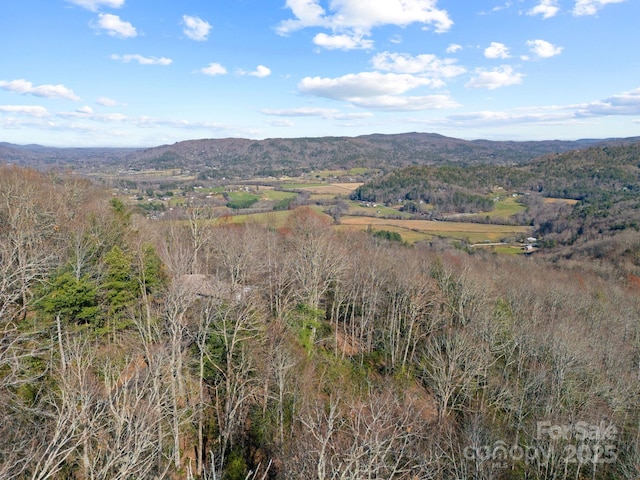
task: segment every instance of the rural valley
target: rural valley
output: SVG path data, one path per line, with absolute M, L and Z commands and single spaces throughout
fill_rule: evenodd
M 236 139 L 196 140 L 144 149 L 65 149 L 0 143 L 0 478 L 43 479 L 551 479 L 634 479 L 640 477 L 640 137 L 574 141 L 516 142 L 466 141 L 434 134 L 411 134 L 255 140 Z

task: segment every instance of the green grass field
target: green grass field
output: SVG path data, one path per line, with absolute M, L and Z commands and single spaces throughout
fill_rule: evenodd
M 270 189 L 271 190 L 261 189 L 259 193 L 260 193 L 262 199 L 271 200 L 276 202 L 290 198 L 294 198 L 298 195 L 293 192 L 288 192 Z
M 468 218 L 486 218 L 497 219 L 502 218 L 507 219 L 512 216 L 525 210 L 527 208 L 519 202 L 517 197 L 513 197 L 509 195 L 501 196 L 499 200 L 494 203 L 494 210 L 487 212 L 481 212 L 474 214 L 464 215 Z
M 491 218 L 508 218 L 516 214 L 524 211 L 527 208 L 519 202 L 517 197 L 505 196 L 506 197 L 501 197 L 499 201 L 495 202 L 495 206 L 494 210 L 490 212 L 486 212 L 485 216 L 489 216 Z
M 260 200 L 260 196 L 252 193 L 241 191 L 231 192 L 226 193 L 228 200 L 227 206 L 231 208 L 239 209 L 244 208 L 248 208 L 259 200 Z
M 287 219 L 291 214 L 291 210 L 281 210 L 283 211 L 278 211 L 250 214 L 234 215 L 230 217 L 226 217 L 218 222 L 229 221 L 240 224 L 247 223 L 254 223 L 267 226 L 274 228 L 278 228 L 284 226 Z M 310 206 L 310 208 L 320 214 L 327 215 L 323 213 L 323 208 L 319 206 Z M 330 218 L 328 214 L 326 218 Z

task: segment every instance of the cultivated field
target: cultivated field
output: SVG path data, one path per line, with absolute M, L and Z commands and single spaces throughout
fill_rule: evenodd
M 294 183 L 282 184 L 281 188 L 299 191 L 306 191 L 315 194 L 348 195 L 363 184 L 361 183 L 351 182 L 353 183 L 312 183 L 314 184 Z
M 548 197 L 546 197 L 542 200 L 546 203 L 564 203 L 570 205 L 574 205 L 578 203 L 578 200 L 574 199 L 558 198 Z
M 370 228 L 376 230 L 385 230 L 398 232 L 404 240 L 411 243 L 436 237 L 464 240 L 472 243 L 495 242 L 505 238 L 510 238 L 521 235 L 528 235 L 532 230 L 528 227 L 459 222 L 420 220 L 402 220 L 355 216 L 346 216 L 341 219 L 340 229 L 354 229 L 365 230 Z

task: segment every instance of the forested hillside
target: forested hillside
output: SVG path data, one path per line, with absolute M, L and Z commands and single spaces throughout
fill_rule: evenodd
M 639 138 L 565 141 L 530 141 L 518 142 L 478 140 L 470 141 L 429 133 L 378 134 L 353 137 L 323 137 L 277 138 L 258 140 L 235 138 L 188 140 L 169 145 L 135 149 L 111 148 L 51 148 L 39 145 L 14 145 L 0 142 L 0 159 L 19 165 L 42 168 L 63 167 L 87 173 L 116 168 L 153 169 L 182 169 L 197 173 L 207 178 L 295 175 L 317 169 L 349 169 L 355 167 L 382 168 L 386 170 L 410 165 L 471 164 L 519 164 L 547 154 L 554 154 L 594 145 L 609 146 L 637 142 Z
M 396 170 L 386 175 L 369 181 L 354 191 L 351 197 L 358 200 L 392 204 L 402 202 L 413 206 L 413 211 L 437 218 L 452 212 L 464 213 L 489 212 L 494 208 L 495 192 L 513 192 L 528 209 L 516 218 L 521 224 L 535 226 L 535 235 L 546 239 L 547 246 L 567 246 L 571 248 L 559 250 L 565 257 L 588 251 L 591 257 L 608 257 L 616 263 L 621 253 L 635 255 L 634 240 L 640 227 L 640 144 L 630 144 L 607 147 L 595 147 L 547 156 L 519 166 L 478 165 L 465 167 L 449 166 L 416 166 Z M 544 199 L 576 200 L 577 203 L 549 202 Z M 423 208 L 414 207 L 417 202 L 424 203 Z
M 121 200 L 76 177 L 2 166 L 0 184 L 0 478 L 65 479 L 221 478 L 226 479 L 376 478 L 413 479 L 603 479 L 640 477 L 640 278 L 608 275 L 588 262 L 550 262 L 544 257 L 471 254 L 437 244 L 405 245 L 361 232 L 336 231 L 325 217 L 306 207 L 295 208 L 281 225 L 234 224 L 216 217 L 205 204 L 189 202 L 158 221 L 135 215 Z M 424 182 L 454 183 L 470 192 L 482 187 L 481 171 L 429 170 Z M 612 205 L 627 209 L 628 196 L 638 187 L 627 175 L 638 175 L 629 161 L 607 171 L 625 176 L 612 196 Z M 520 183 L 535 179 L 567 156 L 548 159 L 522 171 Z M 626 231 L 627 248 L 640 253 L 640 237 L 633 226 Z M 511 177 L 498 167 L 486 173 L 489 184 Z M 608 167 L 609 152 L 602 151 L 592 164 Z M 575 170 L 565 178 L 581 179 Z M 591 204 L 580 203 L 576 215 Z M 585 176 L 591 186 L 601 184 Z

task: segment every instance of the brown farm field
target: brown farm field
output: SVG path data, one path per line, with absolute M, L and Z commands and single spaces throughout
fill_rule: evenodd
M 309 192 L 313 194 L 321 194 L 344 195 L 348 195 L 363 184 L 361 183 L 332 183 L 327 185 L 317 186 L 312 186 L 306 187 L 302 186 L 298 189 L 300 190 Z
M 542 200 L 546 203 L 564 203 L 570 205 L 574 205 L 578 203 L 578 200 L 573 199 L 561 198 L 546 197 Z
M 458 222 L 419 220 L 410 220 L 388 219 L 358 216 L 346 216 L 341 219 L 340 229 L 352 229 L 365 230 L 369 228 L 376 230 L 386 230 L 398 232 L 404 240 L 411 243 L 435 237 L 448 238 L 463 240 L 467 240 L 473 243 L 490 242 L 495 242 L 507 237 L 530 234 L 530 227 Z
M 531 234 L 530 227 L 447 221 L 414 220 L 410 219 L 391 219 L 363 216 L 342 216 L 340 225 L 334 227 L 338 230 L 366 230 L 370 228 L 374 230 L 385 230 L 399 233 L 405 242 L 412 243 L 436 237 L 467 241 L 471 243 L 496 242 L 506 238 Z M 292 211 L 280 211 L 225 217 L 224 221 L 230 221 L 234 223 L 255 223 L 278 228 L 284 225 Z M 318 213 L 325 215 L 321 206 L 312 206 L 311 208 Z

